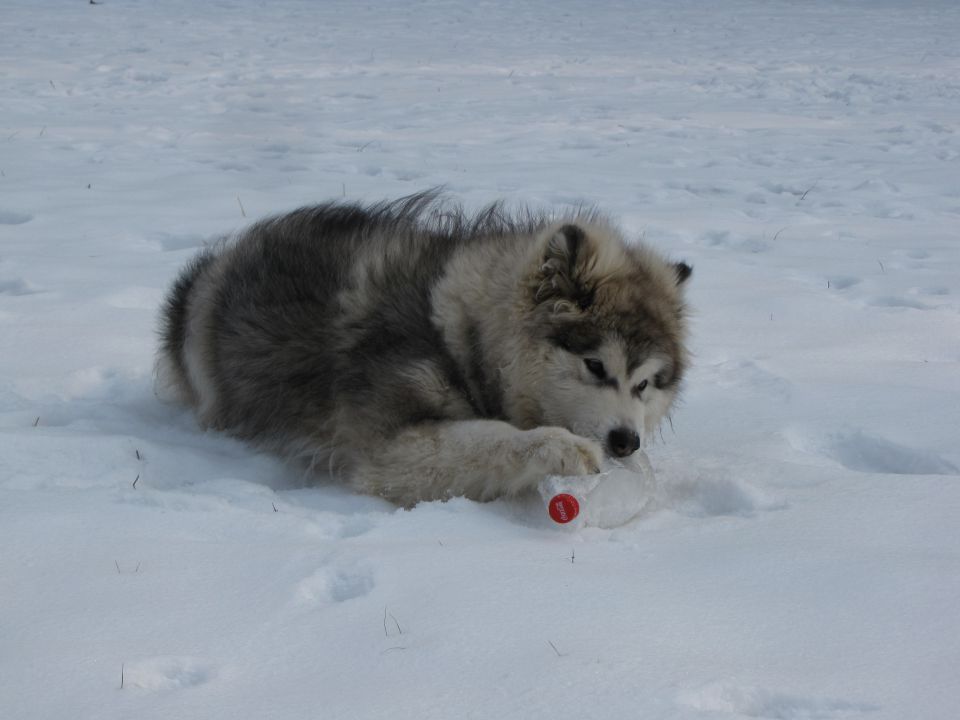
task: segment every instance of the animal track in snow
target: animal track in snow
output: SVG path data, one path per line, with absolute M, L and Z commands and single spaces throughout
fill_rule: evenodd
M 33 294 L 40 291 L 26 281 L 20 278 L 10 278 L 8 279 L 0 279 L 0 295 L 9 295 L 16 296 Z
M 372 574 L 367 571 L 338 571 L 332 578 L 329 586 L 331 598 L 336 602 L 342 602 L 367 595 L 373 588 L 375 583 Z
M 706 379 L 723 387 L 736 387 L 741 389 L 745 392 L 754 392 L 780 398 L 785 400 L 790 398 L 792 394 L 792 384 L 782 377 L 765 369 L 753 361 L 748 359 L 732 358 L 719 363 L 703 367 L 701 371 Z
M 157 656 L 126 663 L 123 669 L 123 687 L 133 687 L 151 691 L 162 691 L 197 686 L 205 683 L 215 676 L 213 666 L 208 662 L 197 658 L 174 656 Z
M 840 290 L 844 290 L 858 285 L 861 281 L 861 279 L 853 276 L 832 276 L 828 278 L 829 286 L 833 289 Z
M 300 601 L 309 604 L 341 603 L 370 594 L 375 585 L 373 573 L 367 568 L 355 566 L 331 566 L 321 568 L 299 583 L 296 594 Z
M 675 480 L 661 489 L 661 498 L 658 503 L 675 509 L 685 515 L 698 518 L 721 516 L 754 517 L 758 512 L 784 509 L 786 504 L 749 485 L 730 478 L 718 477 L 707 478 L 705 472 L 701 472 L 697 478 Z
M 26 223 L 32 220 L 33 216 L 29 214 L 11 211 L 0 210 L 0 224 L 13 225 L 17 225 Z
M 695 467 L 671 461 L 657 468 L 657 478 L 670 478 L 666 481 L 658 480 L 655 484 L 653 506 L 657 508 L 667 508 L 686 516 L 695 518 L 724 517 L 734 517 L 749 518 L 761 513 L 785 509 L 789 506 L 783 499 L 734 475 L 726 463 L 703 461 Z
M 679 700 L 681 705 L 705 713 L 727 713 L 739 717 L 760 718 L 776 720 L 836 720 L 861 717 L 878 710 L 877 706 L 840 700 L 803 697 L 760 688 L 723 683 L 712 683 L 697 690 L 682 694 Z
M 914 449 L 857 431 L 848 433 L 841 433 L 831 436 L 827 449 L 827 454 L 848 469 L 864 472 L 915 475 L 938 474 L 953 475 L 960 474 L 960 470 L 956 466 L 932 452 Z
M 880 296 L 869 301 L 870 305 L 878 307 L 903 308 L 916 309 L 923 310 L 930 309 L 930 306 L 915 300 L 903 297 L 895 296 Z

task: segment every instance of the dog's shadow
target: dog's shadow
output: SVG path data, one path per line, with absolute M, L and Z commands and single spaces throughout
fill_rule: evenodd
M 397 507 L 384 500 L 356 495 L 330 477 L 281 460 L 222 433 L 201 429 L 190 410 L 155 396 L 150 377 L 106 376 L 92 387 L 68 397 L 47 396 L 38 402 L 6 392 L 3 403 L 12 410 L 0 416 L 1 430 L 20 438 L 22 460 L 13 460 L 27 483 L 27 476 L 39 482 L 85 488 L 112 487 L 125 491 L 124 501 L 136 502 L 136 492 L 158 502 L 155 492 L 176 496 L 181 507 L 193 494 L 200 505 L 216 500 L 278 512 L 285 507 L 347 515 L 394 512 Z
M 265 512 L 293 510 L 302 515 L 325 513 L 348 517 L 383 515 L 399 511 L 391 502 L 355 493 L 331 476 L 289 463 L 222 433 L 200 429 L 190 410 L 156 397 L 149 377 L 122 377 L 118 375 L 102 378 L 93 389 L 68 398 L 48 398 L 39 403 L 5 392 L 4 403 L 11 410 L 0 416 L 3 431 L 21 437 L 28 453 L 11 462 L 37 481 L 79 487 L 114 487 L 123 491 L 127 503 L 149 498 L 151 503 L 165 502 L 160 493 L 179 506 L 194 504 L 205 507 L 227 504 Z M 670 459 L 665 465 L 658 463 L 654 498 L 627 526 L 639 523 L 662 510 L 692 517 L 731 516 L 750 517 L 757 513 L 784 508 L 783 502 L 725 472 L 701 471 Z M 537 530 L 552 527 L 540 498 L 533 497 L 474 506 L 488 518 Z M 466 511 L 459 502 L 441 512 Z M 431 512 L 428 504 L 420 506 L 420 512 Z

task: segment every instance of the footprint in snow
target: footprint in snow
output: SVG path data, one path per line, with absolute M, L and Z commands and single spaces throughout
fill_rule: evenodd
M 29 214 L 11 211 L 0 210 L 0 225 L 17 225 L 26 223 L 32 220 L 33 216 Z
M 728 517 L 752 518 L 762 513 L 786 509 L 789 505 L 780 497 L 737 476 L 742 473 L 730 468 L 726 463 L 709 465 L 705 462 L 696 467 L 668 460 L 657 469 L 658 481 L 655 488 L 652 508 L 666 508 L 691 518 Z
M 880 709 L 873 705 L 842 700 L 805 697 L 761 688 L 725 683 L 712 683 L 698 689 L 684 693 L 678 698 L 680 705 L 714 717 L 720 712 L 725 716 L 787 720 L 836 720 L 861 717 Z
M 763 512 L 786 509 L 786 503 L 762 490 L 747 483 L 723 476 L 719 473 L 711 474 L 703 470 L 695 476 L 671 481 L 669 485 L 661 488 L 656 504 L 670 508 L 688 517 L 703 518 L 720 516 L 749 518 L 756 516 L 758 512 Z
M 296 597 L 301 604 L 312 605 L 326 605 L 332 603 L 341 603 L 365 596 L 371 592 L 375 586 L 375 579 L 371 570 L 362 566 L 350 565 L 331 565 L 319 569 L 297 584 Z
M 41 291 L 30 283 L 20 278 L 10 278 L 8 279 L 0 279 L 0 295 L 6 295 L 17 296 L 34 294 Z
M 925 475 L 932 474 L 955 475 L 960 474 L 960 469 L 948 461 L 933 452 L 909 448 L 884 439 L 858 431 L 834 434 L 828 441 L 827 454 L 848 469 L 864 472 L 911 475 Z
M 827 278 L 829 288 L 837 290 L 843 290 L 848 289 L 857 285 L 861 282 L 860 278 L 853 276 L 831 276 Z
M 922 310 L 930 309 L 931 306 L 909 298 L 898 296 L 879 296 L 868 301 L 868 304 L 876 307 L 899 308 L 904 308 Z
M 786 439 L 795 450 L 829 459 L 850 470 L 860 472 L 905 475 L 960 475 L 960 468 L 934 452 L 905 446 L 858 430 L 845 430 L 823 435 L 802 430 L 792 430 L 785 433 Z
M 176 656 L 156 656 L 125 663 L 122 669 L 122 688 L 137 688 L 143 690 L 158 692 L 198 686 L 207 682 L 215 676 L 213 664 L 199 658 Z
M 793 393 L 792 384 L 781 376 L 762 367 L 752 360 L 743 358 L 731 358 L 712 364 L 705 364 L 695 370 L 696 375 L 706 382 L 724 387 L 735 387 L 745 392 L 761 394 L 789 401 Z

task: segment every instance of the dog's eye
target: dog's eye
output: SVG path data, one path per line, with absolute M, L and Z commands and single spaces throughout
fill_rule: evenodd
M 601 380 L 606 379 L 606 372 L 603 363 L 598 360 L 588 358 L 584 360 L 585 365 L 591 374 L 592 374 L 597 378 Z
M 648 380 L 644 378 L 639 384 L 634 387 L 634 394 L 639 398 L 648 385 Z

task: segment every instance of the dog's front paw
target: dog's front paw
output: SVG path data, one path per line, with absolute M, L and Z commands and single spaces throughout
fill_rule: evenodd
M 558 427 L 542 427 L 524 432 L 530 441 L 527 447 L 528 462 L 537 467 L 543 475 L 562 475 L 571 476 L 596 474 L 600 470 L 603 454 L 601 446 L 595 442 Z

